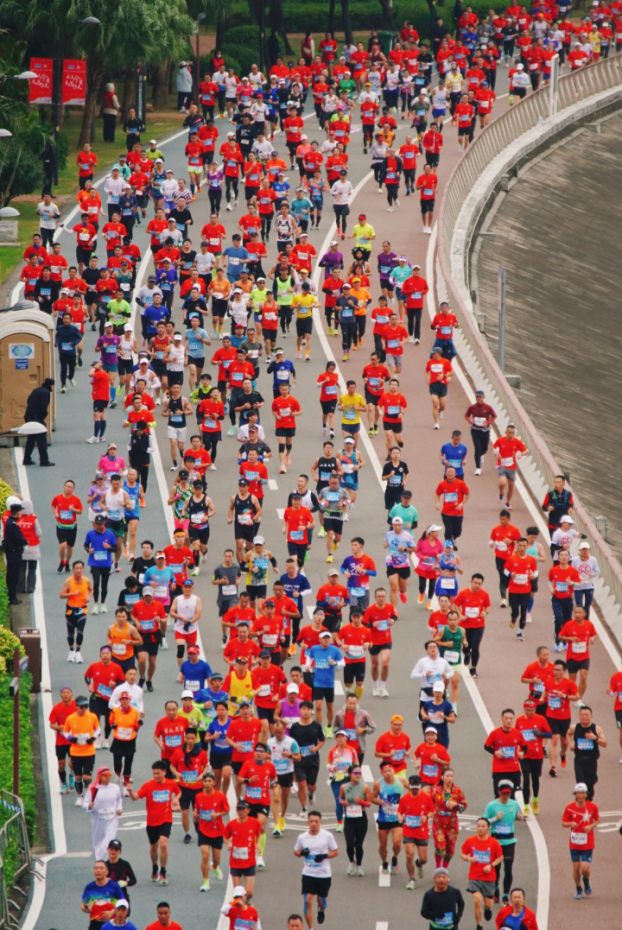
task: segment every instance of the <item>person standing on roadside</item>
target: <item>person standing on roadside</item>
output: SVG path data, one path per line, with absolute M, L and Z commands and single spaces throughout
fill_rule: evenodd
M 55 464 L 49 460 L 48 451 L 47 428 L 46 423 L 52 392 L 55 382 L 53 378 L 46 378 L 40 387 L 35 388 L 29 395 L 26 402 L 26 409 L 24 415 L 24 424 L 31 423 L 38 423 L 46 427 L 44 431 L 37 433 L 27 434 L 22 465 L 33 465 L 32 454 L 36 443 L 39 453 L 40 465 L 49 467 Z

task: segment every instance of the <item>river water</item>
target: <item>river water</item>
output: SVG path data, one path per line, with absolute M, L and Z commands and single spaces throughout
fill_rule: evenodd
M 505 267 L 507 280 L 506 372 L 523 377 L 519 397 L 564 472 L 569 471 L 571 484 L 593 516 L 603 514 L 608 520 L 607 540 L 622 559 L 622 170 L 622 112 L 601 123 L 601 134 L 583 130 L 530 168 L 508 194 L 489 227 L 496 237 L 483 237 L 478 262 L 478 305 L 486 314 L 487 334 L 497 337 L 497 269 Z

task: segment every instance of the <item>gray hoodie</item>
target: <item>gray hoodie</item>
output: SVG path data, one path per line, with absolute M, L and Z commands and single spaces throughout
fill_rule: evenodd
M 40 545 L 35 546 L 26 546 L 23 551 L 22 557 L 24 561 L 32 561 L 41 559 Z M 34 510 L 32 502 L 27 499 L 22 501 L 23 509 L 22 513 L 25 515 L 29 515 L 33 514 Z M 42 537 L 42 529 L 38 519 L 36 517 L 34 527 L 36 535 L 41 539 Z

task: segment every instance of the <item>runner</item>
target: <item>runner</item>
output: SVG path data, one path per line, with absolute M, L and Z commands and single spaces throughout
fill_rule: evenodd
M 304 914 L 308 929 L 313 930 L 313 901 L 317 897 L 318 924 L 324 923 L 328 897 L 332 880 L 330 860 L 338 855 L 338 847 L 333 835 L 321 827 L 322 815 L 316 811 L 310 811 L 308 818 L 308 830 L 298 835 L 293 854 L 304 859 L 302 878 L 302 892 L 304 900 Z
M 503 779 L 498 783 L 499 795 L 497 799 L 488 803 L 484 812 L 484 816 L 490 823 L 491 835 L 499 841 L 503 852 L 503 893 L 501 897 L 501 903 L 505 906 L 509 904 L 509 894 L 512 887 L 514 858 L 517 843 L 514 824 L 516 820 L 523 820 L 524 816 L 517 801 L 510 797 L 514 787 L 512 781 Z M 494 899 L 495 903 L 499 903 L 500 895 L 501 864 L 497 866 Z
M 483 927 L 484 918 L 488 922 L 492 917 L 492 906 L 495 888 L 495 870 L 503 860 L 503 850 L 497 839 L 491 836 L 489 822 L 484 816 L 476 821 L 476 835 L 466 839 L 461 848 L 461 858 L 470 863 L 469 870 L 469 885 L 467 890 L 472 894 L 474 917 L 478 928 Z
M 230 808 L 225 794 L 215 789 L 215 775 L 209 772 L 202 776 L 202 789 L 194 796 L 193 819 L 198 831 L 198 840 L 201 853 L 201 871 L 204 879 L 199 891 L 206 892 L 210 890 L 210 850 L 211 854 L 212 869 L 218 881 L 222 881 L 224 876 L 220 868 L 224 833 L 223 817 L 229 813 Z
M 429 827 L 429 817 L 435 812 L 435 807 L 428 792 L 421 790 L 422 786 L 421 778 L 417 775 L 411 775 L 408 780 L 408 793 L 403 795 L 398 804 L 397 810 L 398 818 L 403 827 L 403 838 L 406 855 L 406 865 L 409 878 L 405 890 L 414 890 L 417 886 L 415 878 L 415 867 L 420 880 L 424 875 L 423 869 L 428 857 Z
M 545 683 L 547 708 L 546 715 L 549 726 L 553 735 L 549 749 L 549 757 L 550 765 L 549 774 L 552 778 L 557 776 L 556 762 L 557 756 L 557 748 L 560 747 L 560 757 L 561 767 L 565 768 L 567 764 L 568 738 L 567 736 L 571 721 L 571 703 L 579 700 L 578 686 L 566 676 L 567 666 L 563 660 L 557 660 L 554 664 L 552 678 Z
M 572 875 L 576 890 L 574 896 L 575 900 L 581 900 L 584 895 L 590 896 L 593 890 L 591 884 L 591 866 L 595 844 L 594 832 L 600 821 L 600 815 L 598 807 L 587 798 L 589 788 L 583 783 L 576 783 L 574 790 L 574 801 L 566 806 L 562 818 L 562 826 L 570 830 L 570 853 L 572 865 Z

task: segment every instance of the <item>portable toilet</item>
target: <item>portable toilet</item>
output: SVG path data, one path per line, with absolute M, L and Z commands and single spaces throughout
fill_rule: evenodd
M 52 317 L 38 310 L 21 310 L 0 315 L 0 432 L 6 432 L 23 424 L 28 397 L 33 389 L 41 385 L 45 378 L 55 378 L 54 321 Z M 54 429 L 56 412 L 54 391 L 52 393 L 48 425 L 48 435 Z

